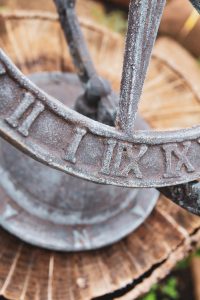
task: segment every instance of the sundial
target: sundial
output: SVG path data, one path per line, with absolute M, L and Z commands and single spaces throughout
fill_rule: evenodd
M 0 224 L 9 231 L 29 243 L 46 248 L 67 251 L 74 251 L 95 249 L 116 242 L 138 227 L 147 217 L 155 205 L 158 195 L 157 188 L 181 206 L 196 214 L 200 214 L 199 187 L 197 180 L 200 176 L 200 126 L 172 131 L 152 131 L 148 126 L 137 114 L 138 106 L 152 50 L 165 4 L 165 0 L 135 0 L 130 2 L 129 20 L 120 95 L 116 95 L 107 81 L 98 75 L 89 54 L 75 12 L 75 1 L 65 0 L 55 0 L 61 23 L 78 74 L 60 73 L 56 72 L 35 74 L 26 77 L 15 66 L 3 50 L 0 51 L 0 133 L 2 138 L 0 144 L 0 193 L 1 197 Z M 199 1 L 191 1 L 199 12 L 200 8 Z M 107 68 L 112 68 L 112 63 Z

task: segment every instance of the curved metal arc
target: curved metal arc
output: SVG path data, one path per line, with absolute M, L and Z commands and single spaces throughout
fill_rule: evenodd
M 3 75 L 7 73 L 10 78 L 12 78 L 21 89 L 26 89 L 30 92 L 34 94 L 44 105 L 56 115 L 65 121 L 76 126 L 77 125 L 87 129 L 91 133 L 100 137 L 104 137 L 119 140 L 124 142 L 137 144 L 158 145 L 164 143 L 168 143 L 183 142 L 189 140 L 195 140 L 200 138 L 200 126 L 197 126 L 186 129 L 180 130 L 167 131 L 143 130 L 138 130 L 133 132 L 132 136 L 126 134 L 117 130 L 111 126 L 103 124 L 84 116 L 64 105 L 58 100 L 54 98 L 47 94 L 33 83 L 24 75 L 22 73 L 9 58 L 0 47 L 0 75 Z M 0 90 L 0 97 L 1 95 L 1 88 Z
M 58 101 L 46 94 L 29 81 L 10 61 L 2 51 L 0 53 L 0 135 L 12 144 L 35 159 L 47 165 L 70 174 L 89 180 L 100 183 L 131 187 L 152 187 L 173 185 L 194 180 L 200 176 L 200 127 L 172 132 L 159 132 L 137 131 L 131 136 L 122 133 L 111 127 L 89 119 L 66 107 Z M 172 171 L 169 160 L 172 154 L 177 159 Z M 177 174 L 177 169 L 182 172 Z

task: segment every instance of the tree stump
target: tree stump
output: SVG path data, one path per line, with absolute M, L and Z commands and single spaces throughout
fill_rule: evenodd
M 200 244 L 200 218 L 190 214 L 161 196 L 159 202 L 151 215 L 140 228 L 123 240 L 112 246 L 91 252 L 69 253 L 60 253 L 37 248 L 26 244 L 0 229 L 0 294 L 11 300 L 63 300 L 110 299 L 117 298 L 125 300 L 133 300 L 149 290 L 152 285 L 167 275 L 177 262 L 183 258 Z M 198 123 L 200 118 L 200 70 L 193 58 L 176 43 L 168 39 L 162 39 L 157 41 L 145 85 L 140 111 L 153 128 L 173 128 L 190 126 Z M 21 69 L 26 74 L 38 71 L 48 71 L 55 70 L 68 71 L 73 69 L 60 27 L 56 15 L 45 13 L 35 13 L 19 12 L 14 14 L 10 13 L 1 13 L 0 22 L 1 38 L 0 45 Z M 82 27 L 96 65 L 100 73 L 111 81 L 115 89 L 119 89 L 122 65 L 124 41 L 122 37 L 95 25 L 88 20 L 81 20 Z
M 194 9 L 189 1 L 175 0 L 170 0 L 168 4 L 165 9 L 160 28 L 160 34 L 169 36 L 173 38 L 181 44 L 187 49 L 194 55 L 198 58 L 200 55 L 200 44 L 197 37 L 199 36 L 200 32 L 200 17 L 197 11 Z
M 191 263 L 192 274 L 194 285 L 195 300 L 200 300 L 200 257 L 193 257 Z

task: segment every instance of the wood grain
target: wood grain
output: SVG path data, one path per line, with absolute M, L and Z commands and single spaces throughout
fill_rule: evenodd
M 191 263 L 192 274 L 194 286 L 195 300 L 200 300 L 200 257 L 193 257 Z
M 175 264 L 200 244 L 200 218 L 193 216 L 161 196 L 158 203 L 152 214 L 141 227 L 125 239 L 114 245 L 103 249 L 85 253 L 61 253 L 48 251 L 25 244 L 0 228 L 0 294 L 12 300 L 65 300 L 112 299 L 117 298 L 125 300 L 133 300 L 149 290 L 152 285 L 168 274 Z M 145 86 L 140 110 L 144 117 L 155 128 L 174 128 L 193 125 L 199 122 L 200 116 L 200 90 L 200 71 L 192 57 L 176 43 L 168 39 L 162 39 L 157 42 Z M 2 38 L 0 44 L 23 71 L 27 73 L 43 70 L 73 70 L 65 44 L 55 15 L 19 12 L 16 14 L 1 14 L 0 25 Z M 80 20 L 93 57 L 100 73 L 111 81 L 115 89 L 119 90 L 122 66 L 123 48 L 124 42 L 122 37 L 97 26 L 89 20 Z M 24 35 L 29 37 L 25 45 Z

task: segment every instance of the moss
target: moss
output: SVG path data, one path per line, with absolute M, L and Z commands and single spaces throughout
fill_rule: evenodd
M 149 293 L 147 294 L 142 298 L 139 299 L 142 300 L 183 300 L 182 296 L 181 296 L 179 291 L 183 289 L 181 287 L 180 289 L 181 281 L 181 275 L 184 279 L 184 287 L 186 285 L 185 282 L 185 277 L 183 276 L 191 277 L 190 271 L 190 267 L 191 259 L 195 256 L 200 256 L 200 249 L 185 259 L 178 263 L 174 270 L 173 270 L 171 275 L 168 276 L 168 277 L 158 284 L 153 286 Z M 189 291 L 190 297 L 190 299 L 193 299 L 192 294 L 191 296 L 192 291 Z M 192 279 L 187 278 L 189 279 L 186 281 L 192 281 Z M 186 295 L 186 299 L 188 299 L 187 297 Z
M 105 26 L 116 32 L 124 34 L 126 32 L 127 26 L 127 19 L 126 15 L 123 11 L 117 10 L 109 11 L 111 12 L 106 12 L 104 7 L 99 8 L 94 7 L 92 10 L 92 14 L 96 21 L 97 21 L 104 26 Z
M 172 300 L 176 300 L 180 299 L 179 297 L 178 286 L 178 282 L 175 276 L 172 276 L 168 278 L 166 282 L 159 284 L 153 286 L 150 292 L 141 299 L 142 300 L 157 300 L 162 298 L 168 300 L 168 299 Z

